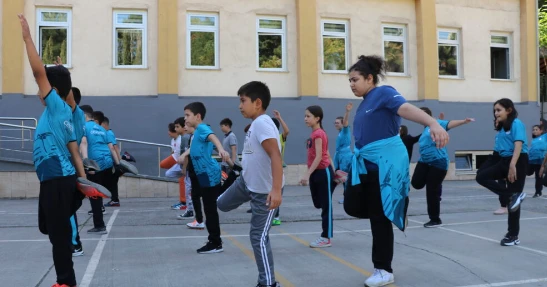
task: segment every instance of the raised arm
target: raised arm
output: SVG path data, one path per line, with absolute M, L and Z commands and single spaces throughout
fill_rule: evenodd
M 432 139 L 436 144 L 437 148 L 441 148 L 445 146 L 449 142 L 449 138 L 448 134 L 445 129 L 441 127 L 439 123 L 436 120 L 420 109 L 409 103 L 403 103 L 399 108 L 397 112 L 399 116 L 411 121 L 430 127 L 430 132 Z
M 473 122 L 476 120 L 473 118 L 467 118 L 463 120 L 451 120 L 448 125 L 448 129 L 452 129 L 468 123 Z
M 41 59 L 38 53 L 31 37 L 28 23 L 25 17 L 21 14 L 18 15 L 22 29 L 22 35 L 25 45 L 29 61 L 33 74 L 38 85 L 40 91 L 39 95 L 41 99 L 45 99 L 48 94 L 51 90 L 51 86 L 47 78 L 45 68 Z
M 344 127 L 348 127 L 349 125 L 349 116 L 351 111 L 353 107 L 353 104 L 351 102 L 346 105 L 346 111 L 343 120 L 343 125 Z
M 283 129 L 283 134 L 282 132 L 283 140 L 287 140 L 286 139 L 289 133 L 289 128 L 285 122 L 282 118 L 279 112 L 280 111 L 274 110 L 273 113 L 274 113 L 274 117 L 279 120 L 280 123 Z
M 219 154 L 223 161 L 225 161 L 230 158 L 230 157 L 227 151 L 224 150 L 221 143 L 217 137 L 216 136 L 216 135 L 211 133 L 207 138 L 210 142 L 212 142 L 217 149 Z

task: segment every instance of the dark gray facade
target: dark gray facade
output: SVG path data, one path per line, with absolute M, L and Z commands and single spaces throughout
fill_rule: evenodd
M 244 138 L 244 128 L 250 121 L 242 117 L 238 109 L 239 101 L 237 97 L 179 97 L 175 95 L 160 95 L 158 96 L 114 96 L 110 97 L 100 96 L 83 96 L 81 104 L 89 104 L 96 110 L 102 111 L 111 119 L 111 127 L 119 138 L 158 143 L 169 144 L 170 140 L 167 135 L 167 124 L 182 116 L 185 104 L 195 101 L 201 101 L 207 106 L 205 121 L 210 125 L 219 138 L 223 137 L 218 123 L 227 116 L 234 122 L 233 130 L 239 141 L 239 151 L 241 151 Z M 283 118 L 290 127 L 290 134 L 286 143 L 285 160 L 287 164 L 302 164 L 306 162 L 306 152 L 305 143 L 311 131 L 304 123 L 304 111 L 307 106 L 318 105 L 323 107 L 325 115 L 323 124 L 329 137 L 329 149 L 334 156 L 335 141 L 337 133 L 333 125 L 335 118 L 343 115 L 346 104 L 351 100 L 343 99 L 327 99 L 315 97 L 298 97 L 296 98 L 274 98 L 268 109 L 269 114 L 275 109 L 279 110 Z M 452 161 L 454 157 L 454 152 L 460 150 L 492 150 L 494 141 L 492 103 L 447 102 L 431 101 L 412 101 L 417 107 L 428 106 L 436 116 L 443 111 L 447 120 L 474 117 L 476 122 L 450 131 L 451 140 L 448 149 Z M 34 96 L 11 94 L 2 96 L 0 100 L 0 117 L 26 117 L 39 118 L 43 110 L 39 100 Z M 124 144 L 122 150 L 127 150 L 137 158 L 139 169 L 146 169 L 149 174 L 157 173 L 157 150 L 136 145 Z M 532 125 L 539 123 L 540 113 L 539 103 L 534 102 L 516 104 L 520 119 L 525 123 L 530 139 Z M 424 127 L 403 120 L 402 124 L 408 125 L 410 134 L 418 135 Z M 416 161 L 419 157 L 416 144 L 412 161 Z M 353 99 L 354 109 L 352 116 L 361 100 Z M 168 149 L 161 151 L 161 157 L 168 156 Z

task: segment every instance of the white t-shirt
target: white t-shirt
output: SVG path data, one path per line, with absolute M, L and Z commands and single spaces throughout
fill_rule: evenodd
M 271 191 L 273 183 L 271 164 L 271 159 L 263 148 L 261 144 L 263 141 L 272 138 L 276 140 L 280 151 L 281 151 L 281 143 L 280 145 L 278 130 L 270 117 L 266 115 L 261 115 L 253 121 L 246 135 L 242 155 L 242 175 L 249 190 L 256 193 L 267 194 Z M 283 177 L 283 186 L 284 184 L 284 175 Z
M 175 160 L 179 160 L 178 159 L 180 156 L 181 147 L 180 149 L 181 142 L 181 138 L 183 138 L 179 135 L 176 139 L 171 139 L 172 155 Z

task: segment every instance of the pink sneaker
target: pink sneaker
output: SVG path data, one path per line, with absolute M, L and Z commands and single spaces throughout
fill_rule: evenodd
M 508 212 L 507 208 L 505 207 L 500 207 L 500 208 L 495 211 L 494 210 L 494 215 L 500 215 L 507 214 Z
M 312 242 L 311 242 L 309 246 L 312 248 L 322 248 L 329 247 L 331 246 L 331 242 L 329 238 L 325 238 L 321 237 L 316 240 Z

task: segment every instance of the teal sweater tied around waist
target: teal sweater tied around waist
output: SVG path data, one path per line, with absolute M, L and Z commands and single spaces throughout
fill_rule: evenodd
M 409 171 L 409 164 L 407 151 L 399 135 L 370 143 L 360 149 L 355 147 L 352 162 L 351 186 L 361 184 L 359 174 L 367 174 L 367 170 L 365 165 L 364 160 L 374 163 L 378 166 L 380 187 L 383 208 L 385 216 L 395 225 L 401 230 L 405 230 L 405 200 L 409 193 L 410 186 Z

